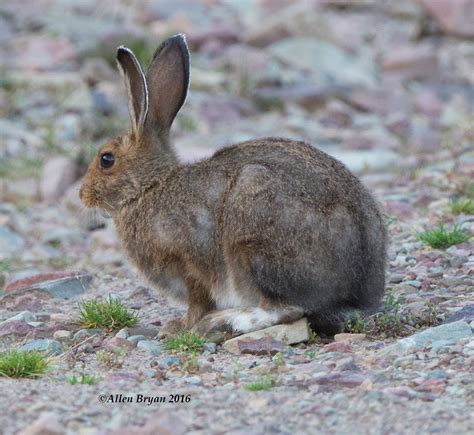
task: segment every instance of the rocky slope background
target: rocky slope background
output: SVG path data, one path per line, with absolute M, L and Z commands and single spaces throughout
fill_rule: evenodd
M 211 0 L 92 1 L 88 0 L 23 0 L 0 3 L 0 287 L 0 350 L 18 349 L 35 350 L 52 355 L 50 369 L 34 380 L 0 377 L 0 425 L 2 433 L 44 434 L 243 433 L 399 434 L 410 433 L 474 433 L 474 370 L 474 246 L 469 237 L 474 231 L 474 0 L 363 1 Z M 82 210 L 77 195 L 81 177 L 98 146 L 129 124 L 124 89 L 114 64 L 115 48 L 121 44 L 131 47 L 145 64 L 161 40 L 176 32 L 186 33 L 192 56 L 191 93 L 173 128 L 176 148 L 183 162 L 205 157 L 226 144 L 271 134 L 306 140 L 338 158 L 356 172 L 383 205 L 390 235 L 387 276 L 387 295 L 379 313 L 371 317 L 356 316 L 335 340 L 323 340 L 300 324 L 272 334 L 273 338 L 252 336 L 244 343 L 198 343 L 197 350 L 170 347 L 157 337 L 162 323 L 183 313 L 141 282 L 122 255 L 111 222 Z M 121 302 L 141 319 L 137 325 L 114 332 L 75 324 L 81 302 L 98 298 Z M 166 403 L 136 403 L 139 395 L 166 398 Z M 104 403 L 100 396 L 131 397 Z M 435 229 L 431 237 L 419 237 L 423 231 Z

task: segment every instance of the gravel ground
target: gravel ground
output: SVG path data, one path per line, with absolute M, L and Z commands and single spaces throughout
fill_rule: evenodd
M 126 1 L 25 1 L 0 5 L 0 267 L 3 290 L 0 294 L 0 350 L 50 343 L 55 353 L 49 373 L 37 379 L 1 379 L 0 424 L 2 433 L 45 434 L 245 434 L 289 433 L 328 434 L 465 434 L 474 432 L 474 292 L 474 246 L 472 239 L 445 249 L 435 249 L 418 240 L 416 233 L 443 223 L 450 229 L 456 225 L 468 234 L 474 233 L 473 74 L 474 52 L 472 0 L 431 3 L 427 1 L 374 2 L 364 6 L 355 2 L 281 1 L 152 1 L 141 3 Z M 121 130 L 128 120 L 124 91 L 112 60 L 117 44 L 130 45 L 143 61 L 166 35 L 185 31 L 192 54 L 191 94 L 174 127 L 175 148 L 184 162 L 205 157 L 224 145 L 249 138 L 276 135 L 306 140 L 344 161 L 376 196 L 385 211 L 390 240 L 387 264 L 387 292 L 378 322 L 368 320 L 362 337 L 355 335 L 284 346 L 277 356 L 230 353 L 208 342 L 202 355 L 170 353 L 156 337 L 162 325 L 184 312 L 144 284 L 122 255 L 111 221 L 82 209 L 77 196 L 80 179 L 97 146 Z M 119 299 L 140 316 L 139 330 L 111 332 L 83 330 L 71 321 L 81 300 L 109 296 Z M 94 385 L 71 385 L 68 378 L 86 373 L 97 378 Z M 271 380 L 268 390 L 248 391 L 248 385 Z M 62 278 L 45 274 L 64 271 Z M 472 204 L 459 210 L 453 204 Z

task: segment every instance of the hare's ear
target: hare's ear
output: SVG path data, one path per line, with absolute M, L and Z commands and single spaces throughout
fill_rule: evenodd
M 184 35 L 177 35 L 168 39 L 156 50 L 147 73 L 146 78 L 149 89 L 149 112 L 146 123 L 146 128 L 147 132 L 158 131 L 161 133 L 167 134 L 175 117 L 185 101 L 188 92 L 189 82 L 189 53 Z
M 142 132 L 148 112 L 148 91 L 145 76 L 139 62 L 131 50 L 125 47 L 121 46 L 117 50 L 117 63 L 120 71 L 124 79 L 127 90 L 129 103 L 129 109 L 134 137 L 139 137 Z

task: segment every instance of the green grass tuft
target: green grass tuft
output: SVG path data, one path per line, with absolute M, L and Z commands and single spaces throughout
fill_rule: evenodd
M 85 385 L 93 385 L 98 383 L 99 382 L 99 378 L 95 377 L 95 376 L 83 373 L 80 377 L 76 377 L 76 375 L 67 378 L 67 381 L 72 385 L 80 384 Z
M 15 378 L 31 378 L 38 377 L 46 372 L 50 364 L 50 359 L 42 353 L 35 351 L 9 350 L 0 353 L 0 376 Z
M 267 376 L 263 376 L 254 382 L 249 383 L 245 385 L 245 389 L 249 391 L 265 391 L 270 389 L 274 387 L 276 383 L 276 376 L 274 375 L 265 375 Z
M 452 213 L 457 215 L 462 214 L 466 214 L 470 215 L 474 214 L 474 201 L 471 199 L 459 199 L 451 202 L 450 208 Z
M 109 331 L 117 330 L 126 327 L 133 327 L 139 322 L 139 316 L 134 313 L 130 313 L 128 307 L 121 301 L 113 298 L 109 296 L 107 300 L 102 302 L 97 298 L 87 301 L 81 302 L 79 306 L 79 316 L 77 322 L 79 325 L 85 328 L 100 328 Z
M 180 353 L 186 353 L 197 354 L 202 353 L 205 342 L 205 339 L 189 331 L 181 331 L 176 334 L 168 337 L 164 340 L 164 346 L 167 351 L 174 351 Z
M 448 231 L 445 227 L 443 223 L 439 223 L 438 228 L 427 230 L 416 235 L 418 240 L 431 247 L 437 249 L 445 249 L 451 246 L 459 244 L 468 241 L 472 236 L 458 225 L 454 225 L 451 231 Z

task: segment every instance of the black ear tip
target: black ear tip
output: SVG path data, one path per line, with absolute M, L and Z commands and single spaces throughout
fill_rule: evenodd
M 117 49 L 116 55 L 117 59 L 118 59 L 124 56 L 129 55 L 131 54 L 133 57 L 133 52 L 128 48 L 122 45 L 120 45 Z
M 171 37 L 167 40 L 171 43 L 177 44 L 183 53 L 189 53 L 189 51 L 187 43 L 185 34 L 181 33 Z

